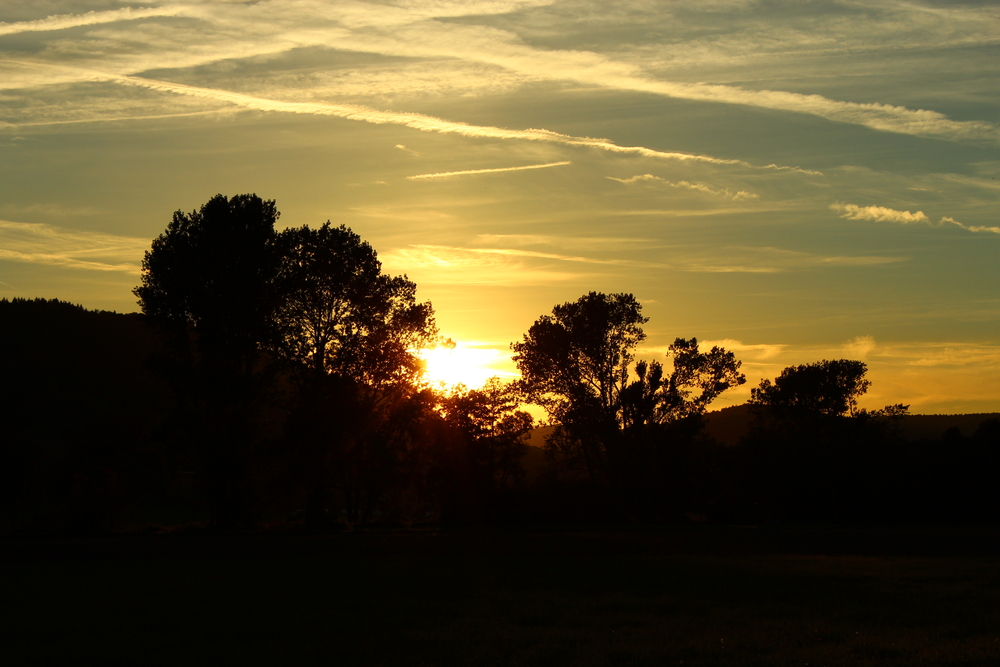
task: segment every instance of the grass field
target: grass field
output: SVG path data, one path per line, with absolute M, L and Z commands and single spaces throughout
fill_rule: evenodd
M 680 528 L 625 531 L 568 530 L 557 532 L 509 531 L 464 532 L 400 531 L 326 535 L 141 536 L 82 539 L 6 539 L 3 543 L 3 606 L 12 613 L 3 625 L 3 664 L 216 665 L 221 664 L 466 665 L 1000 665 L 1000 556 L 996 531 Z

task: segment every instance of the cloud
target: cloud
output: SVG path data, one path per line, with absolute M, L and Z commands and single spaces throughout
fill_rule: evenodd
M 402 144 L 395 144 L 395 148 L 417 157 L 422 155 L 418 152 L 409 148 Z
M 653 181 L 662 182 L 666 179 L 650 174 L 646 174 L 633 176 L 625 179 L 609 176 L 606 178 L 625 184 L 631 184 L 639 182 L 644 182 Z
M 425 245 L 414 245 L 410 248 L 434 252 L 469 254 L 483 256 L 498 256 L 555 260 L 559 261 L 605 265 L 631 266 L 649 268 L 669 268 L 669 265 L 662 263 L 623 259 L 604 259 L 580 256 L 576 256 L 517 249 L 493 248 L 460 248 L 447 246 Z
M 957 226 L 965 230 L 976 233 L 991 233 L 1000 234 L 1000 227 L 995 226 L 991 227 L 983 226 L 968 226 L 958 221 L 951 217 L 946 216 L 942 217 L 939 224 L 949 223 Z
M 861 360 L 865 360 L 870 353 L 876 348 L 876 343 L 874 338 L 869 335 L 864 336 L 858 336 L 844 344 L 844 353 L 850 358 Z
M 332 116 L 377 124 L 394 124 L 424 131 L 459 135 L 469 137 L 541 141 L 573 146 L 596 148 L 608 152 L 640 155 L 644 157 L 746 167 L 756 169 L 775 169 L 805 172 L 794 167 L 780 167 L 776 165 L 757 166 L 741 160 L 716 158 L 704 155 L 661 151 L 639 146 L 620 146 L 606 139 L 566 135 L 544 129 L 531 128 L 523 130 L 465 124 L 416 113 L 380 111 L 366 106 L 307 102 L 288 102 L 261 98 L 234 92 L 129 76 L 104 75 L 93 73 L 94 80 L 105 80 L 148 89 L 228 102 L 244 108 L 265 111 Z
M 590 251 L 627 250 L 659 248 L 665 247 L 655 239 L 649 238 L 621 237 L 588 237 L 524 234 L 478 234 L 475 238 L 476 243 L 483 244 L 495 244 L 518 247 L 531 246 L 556 246 L 560 248 Z
M 169 6 L 141 9 L 133 9 L 128 7 L 116 10 L 104 11 L 93 11 L 82 14 L 75 14 L 57 15 L 39 20 L 8 23 L 0 23 L 0 35 L 7 35 L 27 32 L 48 31 L 54 31 L 83 26 L 96 25 L 154 17 L 169 17 L 180 16 L 188 13 L 188 8 L 183 6 Z
M 715 196 L 730 198 L 736 201 L 745 200 L 758 199 L 760 195 L 743 190 L 740 190 L 734 193 L 729 188 L 721 189 L 714 189 L 707 185 L 700 183 L 694 183 L 684 180 L 674 182 L 646 173 L 648 174 L 638 175 L 625 179 L 608 176 L 608 179 L 625 184 L 632 184 L 640 182 L 660 182 L 675 188 L 682 188 L 696 191 Z
M 924 223 L 930 223 L 929 218 L 921 211 L 914 212 L 897 210 L 881 206 L 867 206 L 863 207 L 852 204 L 835 203 L 830 206 L 830 210 L 842 212 L 840 217 L 855 220 L 866 220 L 878 222 L 890 222 L 903 224 Z
M 158 120 L 200 116 L 219 115 L 232 113 L 232 109 L 213 109 L 199 111 L 141 115 L 92 116 L 94 117 L 43 121 L 15 122 L 8 125 L 15 127 L 35 127 L 76 124 Z
M 816 94 L 697 81 L 670 80 L 663 69 L 649 66 L 650 57 L 668 62 L 682 51 L 698 64 L 731 59 L 748 50 L 767 58 L 838 53 L 839 36 L 868 53 L 884 48 L 902 50 L 927 43 L 961 45 L 996 44 L 997 14 L 986 10 L 942 11 L 901 3 L 866 11 L 860 8 L 851 16 L 816 13 L 811 24 L 796 28 L 794 22 L 804 20 L 799 13 L 775 24 L 774 14 L 759 15 L 746 6 L 738 28 L 708 31 L 712 37 L 685 38 L 683 34 L 635 49 L 619 48 L 605 54 L 592 50 L 535 47 L 529 41 L 538 31 L 528 10 L 551 2 L 395 3 L 391 5 L 361 2 L 328 3 L 305 0 L 289 1 L 265 0 L 252 3 L 190 3 L 143 9 L 120 9 L 0 25 L 7 34 L 81 26 L 95 26 L 87 39 L 58 39 L 40 58 L 69 53 L 103 69 L 126 75 L 157 68 L 182 68 L 289 52 L 310 47 L 431 61 L 459 61 L 499 68 L 524 80 L 563 82 L 728 105 L 744 105 L 804 114 L 882 131 L 963 141 L 1000 141 L 1000 130 L 991 122 L 976 120 L 957 121 L 938 111 L 880 102 L 852 102 Z M 651 32 L 679 30 L 693 13 L 667 9 Z M 181 17 L 198 21 L 195 27 L 155 20 L 121 27 L 119 21 Z M 569 32 L 586 28 L 586 18 L 566 15 Z M 520 14 L 502 23 L 485 20 L 487 16 Z M 674 55 L 658 55 L 659 48 L 674 49 Z M 837 28 L 837 37 L 825 36 L 828 28 Z M 427 69 L 437 68 L 438 62 L 427 62 Z M 471 20 L 453 21 L 460 16 Z
M 139 260 L 150 246 L 149 240 L 90 231 L 71 230 L 61 227 L 37 223 L 25 223 L 0 220 L 0 260 L 52 265 L 68 268 L 140 274 Z
M 746 344 L 741 341 L 729 338 L 717 340 L 703 340 L 698 342 L 701 349 L 710 349 L 716 346 L 720 347 L 738 354 L 742 357 L 749 356 L 756 360 L 763 360 L 770 359 L 782 353 L 788 346 L 784 344 Z
M 537 169 L 568 165 L 571 161 L 562 161 L 550 163 L 529 165 L 515 167 L 493 168 L 469 170 L 446 172 L 422 174 L 409 176 L 405 177 L 409 180 L 446 178 L 457 176 L 507 172 Z
M 869 220 L 879 222 L 891 222 L 903 224 L 912 224 L 916 223 L 933 224 L 926 214 L 921 211 L 914 212 L 897 210 L 880 206 L 870 206 L 862 207 L 852 204 L 845 204 L 837 203 L 830 206 L 831 210 L 840 211 L 842 218 L 857 220 Z M 1000 234 L 1000 227 L 994 226 L 976 226 L 966 225 L 948 216 L 943 216 L 937 225 L 951 224 L 970 232 L 977 233 L 989 233 Z
M 546 266 L 536 266 L 525 261 L 527 257 L 515 254 L 493 253 L 447 246 L 421 245 L 413 245 L 394 249 L 379 255 L 384 266 L 390 271 L 404 272 L 420 284 L 469 285 L 522 286 L 556 285 L 582 282 L 588 274 L 554 269 Z

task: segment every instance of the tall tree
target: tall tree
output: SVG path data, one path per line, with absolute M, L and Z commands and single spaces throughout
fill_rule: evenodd
M 669 479 L 678 477 L 678 452 L 689 444 L 700 427 L 700 421 L 686 418 L 702 415 L 708 405 L 726 389 L 746 382 L 734 355 L 719 347 L 702 353 L 696 339 L 676 339 L 670 347 L 671 370 L 668 375 L 661 363 L 640 361 L 632 368 L 636 347 L 644 338 L 642 308 L 632 295 L 591 293 L 574 302 L 555 307 L 551 316 L 543 316 L 534 323 L 521 342 L 512 344 L 514 360 L 523 375 L 519 385 L 527 400 L 543 406 L 557 426 L 545 445 L 561 464 L 587 471 L 589 479 L 610 490 L 618 511 L 631 515 L 677 513 L 677 501 L 663 489 Z
M 520 409 L 520 398 L 512 383 L 504 384 L 494 376 L 480 389 L 467 389 L 460 387 L 440 399 L 440 410 L 449 431 L 449 455 L 452 470 L 450 496 L 446 501 L 448 513 L 468 516 L 477 512 L 489 518 L 494 514 L 497 496 L 512 488 L 515 481 L 524 476 L 523 460 L 527 452 L 526 438 L 534 424 L 530 414 Z M 455 493 L 457 486 L 464 486 L 463 493 Z
M 633 295 L 591 292 L 576 301 L 554 306 L 551 316 L 543 315 L 531 326 L 521 342 L 512 344 L 513 358 L 522 375 L 519 385 L 528 401 L 543 406 L 553 420 L 561 426 L 563 449 L 585 467 L 594 478 L 607 473 L 608 455 L 612 456 L 619 427 L 620 395 L 627 385 L 635 348 L 645 337 L 642 327 L 649 319 L 641 315 L 641 306 Z
M 384 275 L 375 250 L 346 226 L 334 227 L 328 222 L 318 229 L 305 227 L 285 229 L 277 240 L 281 259 L 277 288 L 280 298 L 276 311 L 277 336 L 274 349 L 282 358 L 299 366 L 298 373 L 306 372 L 315 379 L 335 374 L 374 386 L 413 381 L 421 366 L 414 351 L 434 342 L 437 334 L 431 303 L 416 302 L 416 285 L 405 276 Z
M 653 424 L 665 424 L 704 414 L 709 404 L 725 391 L 745 383 L 745 376 L 739 372 L 741 365 L 733 353 L 717 346 L 706 352 L 701 352 L 696 338 L 686 339 L 678 338 L 669 346 L 668 355 L 671 362 L 671 373 L 665 377 L 662 363 L 639 361 L 634 368 L 638 378 L 622 392 L 622 420 L 624 428 L 633 428 Z
M 228 198 L 220 193 L 190 215 L 177 210 L 165 232 L 155 239 L 142 262 L 141 285 L 134 289 L 144 316 L 167 332 L 172 355 L 163 365 L 187 408 L 183 413 L 187 431 L 179 437 L 193 443 L 207 474 L 213 522 L 223 527 L 253 522 L 252 498 L 257 495 L 247 487 L 248 470 L 253 464 L 255 445 L 263 433 L 260 401 L 265 385 L 257 373 L 262 351 L 273 336 L 274 286 L 277 268 L 275 223 L 279 215 L 274 202 L 249 193 Z
M 863 361 L 840 359 L 836 360 L 824 360 L 809 364 L 787 367 L 773 382 L 767 379 L 762 380 L 759 386 L 751 390 L 750 404 L 805 414 L 812 414 L 828 416 L 854 416 L 858 411 L 858 399 L 866 393 L 871 384 L 865 377 L 868 368 Z
M 754 416 L 750 432 L 743 442 L 743 490 L 749 508 L 769 519 L 820 520 L 858 520 L 872 515 L 879 498 L 884 497 L 881 483 L 874 481 L 872 473 L 880 467 L 876 458 L 887 454 L 897 438 L 891 421 L 872 417 L 897 417 L 907 414 L 908 406 L 898 404 L 871 411 L 859 407 L 859 400 L 871 386 L 864 361 L 839 359 L 787 367 L 773 381 L 765 379 L 750 393 Z
M 152 321 L 186 340 L 188 332 L 193 333 L 203 364 L 221 367 L 240 373 L 249 373 L 263 345 L 270 337 L 271 315 L 274 305 L 272 288 L 277 266 L 275 223 L 280 215 L 273 200 L 264 200 L 254 194 L 237 195 L 229 199 L 220 193 L 190 215 L 178 210 L 164 233 L 154 240 L 142 263 L 141 285 L 134 289 L 143 313 Z
M 290 428 L 307 491 L 308 519 L 316 522 L 327 512 L 327 499 L 332 488 L 338 488 L 349 515 L 363 519 L 414 452 L 420 421 L 431 400 L 416 387 L 422 365 L 414 352 L 436 341 L 437 333 L 431 304 L 416 302 L 416 285 L 405 276 L 386 276 L 372 247 L 346 226 L 334 227 L 328 222 L 316 230 L 306 227 L 287 229 L 278 238 L 281 262 L 275 289 L 280 296 L 275 317 L 277 335 L 272 349 L 291 371 L 297 392 Z

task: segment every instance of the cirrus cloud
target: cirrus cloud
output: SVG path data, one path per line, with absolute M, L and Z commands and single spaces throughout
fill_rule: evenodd
M 853 220 L 865 220 L 879 222 L 890 222 L 902 224 L 929 223 L 929 218 L 921 211 L 913 212 L 894 209 L 882 206 L 860 206 L 853 204 L 834 203 L 830 205 L 830 209 L 841 213 L 840 217 Z

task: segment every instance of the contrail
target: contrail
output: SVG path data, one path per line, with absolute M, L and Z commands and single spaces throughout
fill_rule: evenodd
M 408 180 L 424 179 L 445 178 L 455 176 L 505 172 L 553 167 L 572 164 L 570 161 L 561 161 L 559 162 L 512 167 L 480 169 L 448 172 L 432 173 L 408 176 Z
M 471 137 L 541 141 L 573 146 L 584 146 L 617 153 L 636 154 L 653 158 L 701 162 L 750 168 L 794 171 L 811 175 L 821 175 L 821 173 L 798 168 L 774 165 L 758 166 L 741 160 L 716 158 L 708 156 L 676 152 L 665 152 L 639 146 L 620 146 L 607 139 L 566 135 L 543 129 L 532 128 L 521 130 L 496 127 L 471 125 L 416 113 L 383 111 L 360 105 L 288 102 L 256 97 L 238 93 L 130 76 L 93 73 L 92 79 L 110 81 L 148 89 L 228 102 L 248 109 L 303 114 L 332 116 L 378 124 L 395 124 L 423 131 Z
M 80 15 L 55 15 L 39 20 L 8 23 L 0 23 L 0 35 L 16 34 L 26 32 L 48 31 L 61 30 L 81 26 L 102 24 L 153 17 L 170 17 L 184 14 L 189 9 L 181 6 L 143 9 L 124 8 L 119 10 L 103 11 L 93 11 Z

